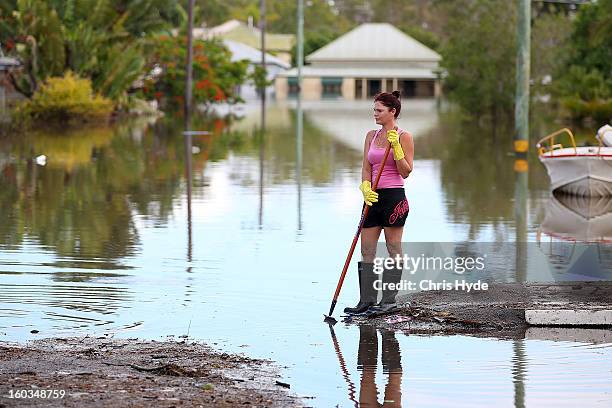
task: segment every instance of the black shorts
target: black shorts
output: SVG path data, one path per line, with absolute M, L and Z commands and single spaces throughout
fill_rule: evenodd
M 376 227 L 374 226 L 387 227 L 404 226 L 406 220 L 409 212 L 409 206 L 405 195 L 404 188 L 385 188 L 375 190 L 378 194 L 378 202 L 373 203 L 369 210 L 367 215 L 364 221 L 363 228 Z

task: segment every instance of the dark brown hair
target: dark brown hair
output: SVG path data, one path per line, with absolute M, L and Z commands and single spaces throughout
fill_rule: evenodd
M 401 109 L 400 95 L 400 91 L 397 90 L 390 93 L 384 92 L 378 93 L 375 97 L 374 102 L 381 102 L 382 104 L 390 109 L 395 109 L 396 111 L 394 115 L 395 119 L 399 116 Z

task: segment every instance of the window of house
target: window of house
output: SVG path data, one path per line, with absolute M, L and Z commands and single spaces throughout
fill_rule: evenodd
M 369 97 L 373 97 L 381 91 L 382 81 L 381 79 L 368 79 L 367 82 L 367 96 Z
M 342 78 L 333 77 L 335 78 L 324 77 L 326 78 L 321 78 L 322 92 L 322 98 L 337 98 L 342 96 Z
M 362 98 L 363 86 L 363 80 L 360 78 L 356 78 L 355 81 L 355 97 L 356 99 L 360 99 Z
M 299 92 L 299 87 L 298 78 L 296 77 L 288 77 L 288 94 L 294 96 L 298 94 Z

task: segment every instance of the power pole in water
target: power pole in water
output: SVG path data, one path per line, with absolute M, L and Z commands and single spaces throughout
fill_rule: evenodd
M 515 125 L 514 146 L 515 154 L 521 158 L 525 158 L 527 154 L 529 145 L 529 104 L 530 92 L 529 88 L 530 74 L 530 60 L 531 8 L 531 0 L 518 0 L 518 32 L 517 39 L 518 43 L 517 62 L 517 84 L 515 102 Z

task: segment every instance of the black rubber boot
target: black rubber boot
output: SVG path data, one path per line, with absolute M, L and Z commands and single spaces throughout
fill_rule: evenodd
M 400 281 L 402 274 L 402 268 L 393 268 L 391 269 L 385 269 L 382 278 L 382 297 L 381 301 L 367 309 L 364 315 L 369 316 L 375 314 L 389 313 L 396 310 L 396 297 L 398 292 L 398 288 L 390 289 L 388 284 L 394 284 L 395 288 Z
M 358 262 L 358 273 L 360 293 L 360 299 L 358 304 L 354 307 L 345 307 L 344 312 L 350 315 L 357 314 L 365 312 L 368 308 L 376 303 L 378 293 L 374 287 L 374 282 L 380 278 L 373 270 L 374 264 L 372 263 Z

